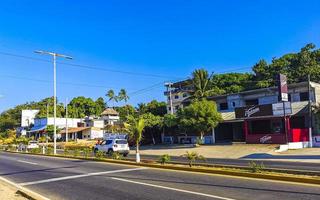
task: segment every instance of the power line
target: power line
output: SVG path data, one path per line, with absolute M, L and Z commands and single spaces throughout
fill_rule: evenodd
M 12 79 L 25 80 L 39 82 L 48 83 L 52 83 L 52 81 L 45 80 L 41 79 L 37 79 L 25 77 L 9 75 L 1 75 L 0 73 L 0 77 L 10 78 Z M 65 82 L 59 82 L 57 83 L 63 85 L 80 86 L 87 87 L 104 88 L 108 88 L 107 86 L 99 85 L 95 85 L 79 83 Z
M 141 76 L 157 78 L 178 78 L 180 77 L 166 76 L 167 75 L 152 74 L 136 72 L 119 70 L 115 69 L 100 67 L 87 65 L 75 64 L 63 62 L 56 62 L 63 65 L 64 65 L 81 68 L 93 70 L 106 71 L 108 72 L 119 73 L 130 75 Z M 36 61 L 47 62 L 52 62 L 52 61 L 44 59 L 40 59 L 32 57 L 21 55 L 4 52 L 0 52 L 1 55 L 9 56 L 14 57 L 32 60 Z

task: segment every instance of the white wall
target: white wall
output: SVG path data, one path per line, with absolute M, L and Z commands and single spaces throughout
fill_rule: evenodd
M 39 112 L 39 110 L 22 110 L 21 117 L 21 127 L 27 127 L 32 124 L 34 124 L 34 121 L 35 117 Z

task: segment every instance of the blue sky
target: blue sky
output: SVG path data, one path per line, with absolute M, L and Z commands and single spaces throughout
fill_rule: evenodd
M 320 47 L 320 1 L 264 0 L 232 0 L 228 1 L 220 0 L 182 0 L 140 1 L 136 0 L 80 1 L 47 1 L 1 0 L 0 7 L 0 111 L 28 101 L 36 101 L 52 95 L 52 67 L 50 63 L 10 56 L 1 53 L 7 53 L 49 60 L 48 56 L 35 55 L 33 51 L 39 49 L 59 52 L 73 56 L 74 60 L 59 60 L 66 63 L 85 65 L 105 69 L 101 70 L 86 69 L 58 63 L 58 97 L 60 101 L 80 95 L 95 98 L 104 95 L 108 89 L 118 90 L 123 87 L 131 94 L 130 103 L 135 105 L 140 102 L 146 102 L 153 99 L 164 100 L 162 82 L 169 80 L 174 80 L 188 77 L 195 68 L 204 67 L 210 71 L 220 72 L 229 71 L 239 71 L 234 69 L 250 67 L 262 58 L 269 60 L 285 53 L 298 51 L 304 45 L 311 42 Z M 138 73 L 132 74 L 109 72 L 108 69 Z M 153 74 L 158 77 L 137 75 L 139 74 Z M 137 91 L 155 85 L 147 90 Z

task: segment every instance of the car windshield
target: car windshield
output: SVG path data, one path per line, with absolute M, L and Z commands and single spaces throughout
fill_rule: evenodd
M 116 140 L 116 144 L 127 144 L 127 140 Z

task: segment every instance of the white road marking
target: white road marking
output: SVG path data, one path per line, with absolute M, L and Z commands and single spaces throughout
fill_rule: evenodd
M 31 162 L 22 160 L 17 160 L 17 162 L 25 163 L 34 165 L 38 165 L 38 163 Z
M 49 198 L 45 197 L 40 194 L 35 192 L 23 187 L 23 186 L 17 184 L 2 177 L 0 177 L 0 181 L 1 180 L 15 187 L 19 190 L 28 194 L 28 195 L 32 195 L 33 198 L 41 200 L 50 200 Z
M 55 178 L 48 179 L 36 181 L 30 182 L 21 183 L 18 185 L 24 186 L 33 185 L 42 183 L 46 183 L 59 181 L 73 179 L 86 177 L 93 176 L 102 175 L 106 174 L 117 173 L 133 171 L 142 170 L 147 168 L 143 167 L 141 168 L 134 168 L 118 170 L 106 171 L 102 172 L 98 172 L 83 174 L 70 176 Z
M 137 184 L 142 185 L 158 188 L 169 190 L 185 193 L 192 194 L 196 195 L 201 196 L 209 197 L 224 200 L 235 200 L 235 199 L 219 196 L 208 194 L 197 192 L 195 192 L 187 190 L 180 189 L 169 187 L 158 185 L 146 183 L 134 181 L 125 179 L 112 177 L 112 179 L 125 182 Z

